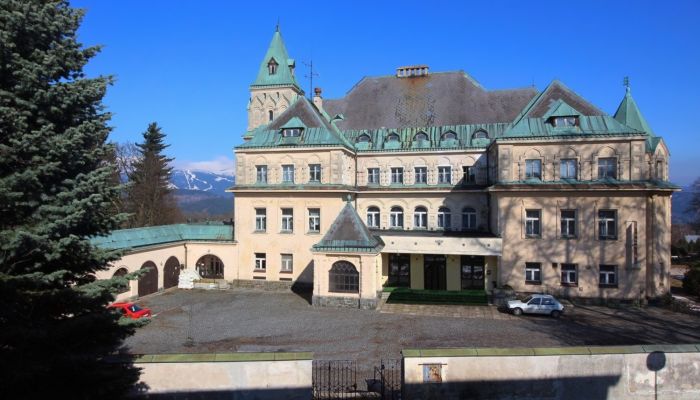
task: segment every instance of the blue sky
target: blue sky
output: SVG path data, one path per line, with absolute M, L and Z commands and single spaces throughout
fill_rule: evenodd
M 116 81 L 104 101 L 114 115 L 112 141 L 139 141 L 148 123 L 154 121 L 163 127 L 170 145 L 168 155 L 176 158 L 176 166 L 209 169 L 233 168 L 233 146 L 241 143 L 247 122 L 248 85 L 253 81 L 278 19 L 290 56 L 296 59 L 301 86 L 308 91 L 306 62 L 312 59 L 318 75 L 313 85 L 322 87 L 324 98 L 341 97 L 364 76 L 393 74 L 397 65 L 428 64 L 432 71 L 464 70 L 489 90 L 530 86 L 542 89 L 553 79 L 559 79 L 607 113 L 613 114 L 624 94 L 623 77 L 630 76 L 633 95 L 652 128 L 665 139 L 672 152 L 671 179 L 684 185 L 700 175 L 700 123 L 700 25 L 696 20 L 700 10 L 699 1 L 493 1 L 484 2 L 412 1 L 272 2 L 196 1 L 76 0 L 70 4 L 88 10 L 79 34 L 84 45 L 104 45 L 103 51 L 86 66 L 87 75 L 107 74 L 116 76 Z

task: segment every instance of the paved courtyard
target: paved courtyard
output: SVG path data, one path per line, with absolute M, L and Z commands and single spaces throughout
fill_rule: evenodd
M 536 347 L 582 345 L 610 345 L 664 343 L 700 343 L 700 318 L 655 307 L 613 309 L 604 307 L 582 306 L 567 309 L 567 313 L 559 320 L 538 316 L 516 317 L 498 312 L 492 307 L 477 307 L 467 311 L 462 307 L 436 306 L 445 308 L 440 316 L 423 315 L 431 311 L 424 306 L 410 308 L 376 311 L 311 307 L 306 299 L 296 294 L 237 289 L 224 291 L 174 290 L 142 299 L 139 303 L 150 307 L 155 315 L 151 322 L 126 341 L 126 350 L 133 353 L 187 353 L 253 351 L 313 351 L 316 359 L 352 359 L 369 362 L 383 358 L 398 358 L 402 348 L 461 347 Z

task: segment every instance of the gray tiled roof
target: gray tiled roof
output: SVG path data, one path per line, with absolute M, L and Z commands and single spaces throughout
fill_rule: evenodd
M 364 252 L 378 252 L 384 245 L 380 238 L 371 233 L 355 210 L 350 201 L 348 201 L 324 236 L 322 240 L 313 246 L 313 251 L 322 251 L 326 250 L 339 251 Z

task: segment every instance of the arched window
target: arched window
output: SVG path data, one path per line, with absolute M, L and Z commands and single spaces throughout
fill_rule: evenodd
M 209 254 L 201 257 L 196 263 L 196 268 L 202 278 L 219 279 L 223 279 L 224 275 L 224 264 L 218 257 L 214 255 Z
M 372 141 L 371 140 L 370 136 L 366 134 L 363 134 L 359 136 L 358 137 L 356 141 L 356 142 L 360 143 L 364 143 Z
M 391 208 L 390 213 L 390 228 L 403 228 L 403 210 L 400 206 L 395 206 Z
M 414 138 L 414 141 L 427 141 L 428 139 L 428 135 L 424 132 L 421 131 L 417 133 Z
M 139 278 L 138 285 L 138 295 L 139 297 L 143 296 L 157 292 L 158 288 L 158 271 L 157 267 L 155 263 L 151 261 L 148 261 L 143 264 L 141 268 L 145 273 Z
M 488 138 L 488 132 L 482 129 L 479 129 L 473 133 L 472 138 L 475 139 Z
M 345 261 L 337 261 L 332 266 L 329 272 L 329 292 L 352 293 L 359 293 L 359 273 L 352 263 Z
M 451 131 L 447 131 L 442 135 L 441 140 L 456 140 L 457 136 L 456 136 L 455 132 Z
M 462 209 L 462 230 L 472 230 L 476 229 L 476 210 L 470 207 L 466 207 Z
M 388 135 L 387 140 L 389 142 L 394 142 L 399 141 L 399 135 L 395 133 L 392 133 Z
M 367 226 L 370 228 L 379 228 L 380 222 L 380 211 L 378 207 L 369 207 L 367 211 Z
M 277 63 L 273 57 L 268 63 L 268 69 L 269 75 L 275 75 L 277 71 L 278 64 Z
M 423 229 L 427 228 L 427 210 L 425 207 L 419 206 L 421 207 L 416 207 L 414 211 L 414 228 L 417 229 Z
M 269 110 L 268 115 L 270 123 L 272 120 L 273 122 L 274 114 L 272 110 Z
M 121 277 L 125 276 L 128 272 L 127 268 L 121 267 L 114 272 L 113 277 Z M 130 283 L 129 282 L 125 282 L 125 283 L 119 286 L 117 294 L 125 293 L 125 292 L 129 291 L 130 287 Z
M 451 211 L 449 208 L 445 207 L 440 207 L 438 211 L 438 228 L 447 230 L 451 229 Z

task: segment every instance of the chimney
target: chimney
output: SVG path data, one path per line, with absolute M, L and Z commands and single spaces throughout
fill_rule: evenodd
M 317 86 L 314 90 L 313 103 L 316 107 L 318 110 L 322 110 L 322 96 L 321 98 L 322 89 L 318 87 Z

